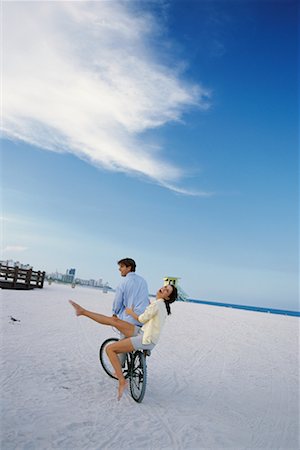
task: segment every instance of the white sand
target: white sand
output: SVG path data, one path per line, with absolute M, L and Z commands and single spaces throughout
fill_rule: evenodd
M 1 361 L 2 390 L 1 415 L 2 449 L 137 449 L 298 449 L 299 394 L 298 363 L 299 318 L 179 302 L 173 306 L 173 315 L 168 319 L 159 343 L 148 361 L 148 384 L 143 404 L 136 404 L 128 393 L 117 403 L 117 383 L 108 377 L 99 366 L 98 350 L 102 340 L 115 334 L 111 328 L 99 325 L 83 317 L 77 318 L 67 300 L 71 297 L 89 309 L 110 314 L 113 296 L 94 289 L 54 285 L 46 285 L 44 289 L 31 291 L 1 291 L 2 338 Z M 21 321 L 12 323 L 10 315 Z

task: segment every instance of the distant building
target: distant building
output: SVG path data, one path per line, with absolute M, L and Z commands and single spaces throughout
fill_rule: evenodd
M 63 277 L 63 281 L 67 283 L 73 283 L 74 281 L 76 270 L 75 268 L 70 268 L 72 269 L 67 269 L 66 273 Z
M 99 278 L 97 281 L 93 279 L 89 279 L 87 280 L 79 278 L 75 278 L 76 270 L 75 268 L 70 268 L 72 269 L 67 269 L 65 274 L 62 274 L 56 271 L 55 273 L 48 273 L 46 277 L 49 280 L 62 282 L 64 283 L 75 284 L 83 286 L 88 286 L 98 288 L 105 288 L 109 290 L 112 289 L 108 284 L 107 281 L 104 285 L 103 283 L 103 279 Z
M 96 281 L 95 282 L 95 287 L 103 287 L 103 280 L 104 279 L 100 278 Z

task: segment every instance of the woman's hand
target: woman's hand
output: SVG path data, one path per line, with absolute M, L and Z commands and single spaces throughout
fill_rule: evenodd
M 132 309 L 133 308 L 126 308 L 125 310 L 126 314 L 133 316 L 133 312 L 134 313 Z
M 132 308 L 126 308 L 125 310 L 126 314 L 130 315 L 136 320 L 138 320 L 138 315 L 134 312 Z

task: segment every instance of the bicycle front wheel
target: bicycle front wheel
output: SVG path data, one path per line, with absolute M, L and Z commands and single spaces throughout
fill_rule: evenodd
M 144 353 L 140 351 L 136 351 L 133 356 L 130 376 L 129 378 L 130 382 L 130 390 L 132 397 L 135 401 L 140 403 L 143 399 L 145 394 L 146 388 L 147 376 L 147 372 L 146 359 Z
M 119 339 L 115 338 L 109 338 L 103 342 L 100 348 L 99 353 L 100 362 L 105 372 L 112 378 L 117 379 L 115 375 L 115 371 L 107 355 L 106 350 L 107 346 L 111 344 L 119 341 Z

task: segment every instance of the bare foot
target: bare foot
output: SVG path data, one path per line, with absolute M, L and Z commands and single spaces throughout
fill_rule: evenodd
M 74 307 L 76 315 L 79 316 L 84 314 L 84 308 L 83 308 L 79 305 L 71 300 L 69 300 L 69 303 Z
M 120 400 L 124 392 L 124 390 L 128 388 L 128 382 L 124 380 L 125 381 L 119 381 L 118 394 L 118 401 Z

